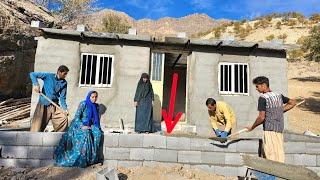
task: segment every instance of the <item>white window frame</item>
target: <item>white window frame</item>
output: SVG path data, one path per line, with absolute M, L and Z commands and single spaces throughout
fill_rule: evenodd
M 247 63 L 238 63 L 224 62 L 220 62 L 218 65 L 218 84 L 219 94 L 226 95 L 244 95 L 249 96 L 249 90 L 250 92 L 249 85 L 249 76 L 250 78 L 249 69 L 249 64 Z M 235 65 L 246 65 L 247 67 L 247 93 L 235 92 Z M 231 66 L 231 90 L 227 91 L 222 91 L 221 88 L 221 70 L 221 65 L 226 66 L 224 65 Z M 243 87 L 244 89 L 245 84 L 243 78 Z M 239 82 L 238 87 L 240 90 L 240 84 Z M 244 70 L 243 73 L 242 71 L 244 78 Z M 225 71 L 222 72 L 225 73 Z M 237 77 L 240 78 L 240 76 Z M 240 73 L 239 71 L 238 73 Z
M 110 54 L 105 54 L 87 53 L 81 53 L 81 64 L 79 80 L 79 87 L 112 87 L 113 82 L 114 70 L 114 55 Z M 89 56 L 87 55 L 97 56 L 96 70 L 95 79 L 95 83 L 91 85 L 92 84 L 81 84 L 82 71 L 83 67 L 83 56 L 85 55 Z M 103 84 L 102 81 L 99 85 L 99 79 L 100 63 L 100 59 L 101 57 L 106 58 L 104 57 L 108 57 L 108 61 L 110 57 L 112 59 L 111 67 L 110 84 Z M 86 82 L 87 75 L 85 73 L 85 78 L 84 82 Z M 88 66 L 88 60 L 86 66 L 87 68 Z M 91 61 L 91 65 L 93 62 L 94 61 Z M 92 73 L 92 70 L 89 72 Z M 105 60 L 102 61 L 105 62 Z M 87 71 L 84 72 L 87 73 Z M 103 75 L 104 74 L 100 75 L 103 76 Z M 107 73 L 108 75 L 108 70 Z M 92 66 L 91 68 L 93 68 Z M 103 69 L 102 70 L 103 72 Z

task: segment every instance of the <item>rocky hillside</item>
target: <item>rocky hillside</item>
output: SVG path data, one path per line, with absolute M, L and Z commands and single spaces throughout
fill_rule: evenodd
M 211 29 L 222 24 L 231 21 L 224 19 L 216 20 L 212 18 L 205 14 L 194 14 L 180 18 L 165 17 L 158 20 L 154 20 L 146 19 L 136 20 L 124 13 L 108 9 L 106 9 L 99 12 L 91 14 L 85 17 L 80 17 L 74 21 L 63 27 L 63 28 L 68 29 L 75 29 L 76 25 L 81 23 L 86 24 L 91 31 L 103 31 L 103 18 L 110 14 L 115 14 L 121 17 L 123 21 L 125 21 L 133 28 L 137 28 L 137 34 L 144 35 L 155 35 L 176 36 L 178 32 L 185 32 L 189 35 L 210 30 Z
M 57 27 L 54 17 L 45 9 L 31 3 L 27 0 L 1 0 L 0 3 L 0 100 L 10 97 L 18 98 L 32 95 L 31 94 L 31 84 L 29 76 L 29 72 L 33 71 L 35 55 L 35 52 L 37 44 L 33 38 L 39 34 L 38 30 L 30 28 L 31 20 L 37 20 L 42 21 L 47 27 Z
M 249 21 L 244 23 L 239 27 L 245 29 L 249 29 L 245 35 L 241 36 L 235 29 L 235 25 L 230 24 L 226 26 L 226 29 L 222 32 L 220 36 L 216 35 L 214 30 L 199 37 L 206 39 L 220 39 L 226 36 L 234 36 L 236 40 L 250 41 L 261 42 L 266 42 L 271 41 L 274 39 L 282 39 L 285 44 L 295 44 L 299 43 L 298 41 L 300 37 L 308 36 L 310 29 L 317 23 L 312 23 L 306 19 L 307 23 L 304 24 L 298 23 L 294 25 L 290 25 L 283 23 L 283 18 L 274 18 L 266 25 L 264 27 L 258 26 L 259 20 Z

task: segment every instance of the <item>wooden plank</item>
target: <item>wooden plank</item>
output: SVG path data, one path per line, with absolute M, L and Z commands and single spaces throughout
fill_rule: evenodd
M 307 179 L 310 180 L 320 180 L 320 178 L 315 172 L 311 170 L 301 166 L 291 165 L 274 161 L 268 160 L 267 159 L 253 156 L 244 154 L 242 154 L 242 159 L 245 166 L 247 166 L 252 169 L 269 174 L 282 178 L 286 179 L 295 180 Z
M 13 101 L 13 98 L 11 98 L 9 99 L 4 101 L 0 103 L 0 105 L 4 105 L 8 103 L 9 102 Z

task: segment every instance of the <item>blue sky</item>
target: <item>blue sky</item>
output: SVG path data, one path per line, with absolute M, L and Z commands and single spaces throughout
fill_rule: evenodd
M 304 15 L 308 17 L 313 13 L 320 13 L 320 0 L 98 0 L 98 2 L 102 8 L 106 8 L 124 12 L 130 16 L 137 20 L 145 18 L 156 20 L 160 18 L 168 16 L 171 17 L 178 18 L 195 13 L 205 13 L 214 19 L 227 18 L 225 19 L 239 20 L 244 18 L 249 19 L 262 15 L 269 14 L 276 12 L 280 13 L 290 11 L 302 12 Z

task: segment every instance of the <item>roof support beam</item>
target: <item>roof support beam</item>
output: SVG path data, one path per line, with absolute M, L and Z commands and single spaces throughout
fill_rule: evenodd
M 180 53 L 175 61 L 172 66 L 172 69 L 174 69 L 174 68 L 181 57 L 183 55 Z M 190 43 L 190 38 L 185 44 L 183 50 L 185 50 Z

